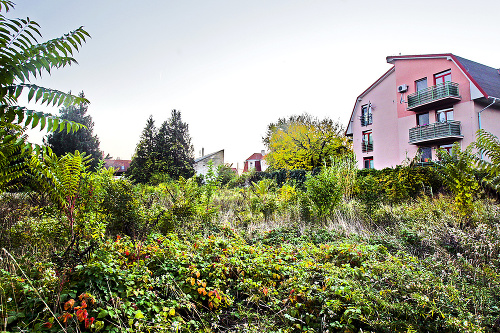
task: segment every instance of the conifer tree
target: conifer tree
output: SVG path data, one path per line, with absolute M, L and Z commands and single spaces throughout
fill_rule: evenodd
M 135 182 L 143 183 L 147 183 L 154 172 L 157 164 L 156 161 L 156 144 L 157 130 L 152 116 L 150 116 L 142 133 L 140 141 L 137 145 L 135 153 L 133 157 L 129 168 L 127 171 L 126 175 L 132 178 Z
M 156 149 L 159 161 L 159 166 L 158 171 L 168 174 L 173 179 L 177 180 L 180 176 L 188 178 L 194 175 L 194 170 L 193 166 L 194 160 L 194 150 L 189 133 L 187 123 L 182 122 L 181 116 L 181 112 L 174 109 L 171 113 L 171 117 L 163 123 L 158 132 L 156 141 L 157 145 Z
M 172 110 L 171 116 L 168 120 L 164 122 L 158 130 L 155 128 L 152 116 L 149 117 L 138 144 L 130 166 L 127 172 L 127 176 L 131 177 L 135 182 L 146 183 L 150 180 L 151 176 L 156 173 L 168 175 L 172 179 L 177 180 L 181 176 L 185 178 L 189 178 L 194 175 L 194 149 L 191 143 L 191 138 L 188 131 L 188 124 L 182 122 L 180 111 Z
M 47 144 L 57 156 L 62 156 L 68 153 L 73 153 L 76 151 L 90 155 L 92 159 L 89 164 L 90 170 L 95 170 L 99 162 L 102 158 L 102 153 L 99 148 L 100 143 L 98 137 L 93 132 L 94 123 L 91 116 L 86 114 L 88 110 L 88 103 L 83 102 L 78 105 L 65 107 L 59 110 L 61 120 L 62 119 L 72 121 L 87 126 L 76 132 L 59 131 L 53 132 L 47 136 L 46 140 Z M 85 95 L 82 91 L 79 95 L 80 98 L 84 99 Z

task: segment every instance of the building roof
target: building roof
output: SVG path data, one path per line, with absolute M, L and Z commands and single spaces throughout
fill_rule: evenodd
M 194 163 L 197 163 L 206 159 L 208 159 L 213 156 L 219 153 L 224 151 L 224 149 L 223 149 L 221 150 L 220 150 L 216 152 L 205 155 L 194 160 Z
M 486 97 L 500 97 L 500 74 L 499 70 L 464 58 L 457 56 L 454 57 L 461 63 L 464 68 L 472 77 L 482 89 L 488 96 Z
M 104 167 L 107 168 L 111 168 L 118 169 L 118 172 L 125 172 L 129 168 L 131 161 L 132 160 L 121 160 L 105 159 L 104 162 L 105 162 Z
M 261 160 L 263 159 L 263 155 L 260 153 L 255 153 L 253 154 L 248 158 L 244 161 L 255 160 Z

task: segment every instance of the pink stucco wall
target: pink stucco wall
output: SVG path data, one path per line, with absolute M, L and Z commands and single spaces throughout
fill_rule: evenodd
M 399 145 L 397 126 L 398 119 L 395 112 L 397 100 L 396 91 L 396 75 L 392 73 L 367 93 L 357 102 L 355 112 L 355 117 L 352 128 L 353 132 L 353 146 L 358 162 L 358 167 L 363 169 L 363 158 L 372 156 L 374 161 L 374 167 L 378 169 L 397 165 L 401 162 L 398 157 Z M 373 111 L 373 125 L 362 126 L 359 118 L 361 114 L 361 107 L 371 102 Z M 362 153 L 362 132 L 371 129 L 372 132 L 374 147 L 372 152 Z

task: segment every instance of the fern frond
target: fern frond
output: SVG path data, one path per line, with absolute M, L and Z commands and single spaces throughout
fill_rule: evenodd
M 8 190 L 13 188 L 17 185 L 12 182 L 21 177 L 24 173 L 27 166 L 26 160 L 29 155 L 29 151 L 25 150 L 24 147 L 25 141 L 27 136 L 24 134 L 24 130 L 19 126 L 10 124 L 10 125 L 0 129 L 0 190 Z
M 487 175 L 484 181 L 491 186 L 497 190 L 500 188 L 500 139 L 491 133 L 482 130 L 477 131 L 477 139 L 475 143 L 475 146 L 480 154 L 487 159 L 482 158 L 477 160 L 479 168 L 487 173 Z

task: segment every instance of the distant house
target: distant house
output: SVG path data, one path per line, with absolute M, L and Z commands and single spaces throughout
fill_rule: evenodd
M 224 165 L 224 150 L 220 150 L 216 152 L 206 155 L 204 155 L 204 150 L 202 150 L 202 156 L 196 159 L 195 160 L 193 166 L 195 171 L 197 175 L 201 175 L 205 176 L 209 169 L 209 161 L 213 161 L 213 167 L 215 171 L 219 165 Z
M 125 172 L 127 171 L 130 165 L 131 161 L 132 160 L 122 160 L 106 159 L 105 158 L 104 163 L 105 161 L 104 168 L 111 168 L 115 169 L 115 175 L 120 176 Z
M 265 151 L 261 151 L 261 153 L 255 153 L 245 160 L 243 172 L 247 172 L 253 169 L 255 169 L 255 171 L 264 171 L 267 169 L 267 165 L 264 159 Z

